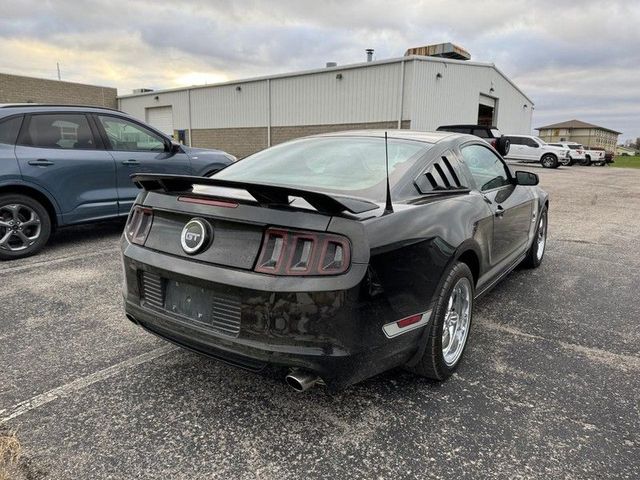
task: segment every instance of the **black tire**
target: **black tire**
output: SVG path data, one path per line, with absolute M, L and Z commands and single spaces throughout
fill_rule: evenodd
M 546 206 L 540 211 L 538 222 L 536 225 L 535 235 L 531 246 L 527 252 L 526 257 L 521 264 L 527 268 L 538 268 L 542 262 L 546 248 L 546 243 L 548 227 L 548 210 Z M 544 220 L 544 230 L 542 234 L 545 241 L 541 244 L 538 240 L 540 233 L 540 225 Z M 539 256 L 539 249 L 542 248 L 542 252 Z
M 573 165 L 573 162 L 571 158 L 564 157 L 564 158 L 558 160 L 558 163 L 562 166 L 569 166 Z
M 51 234 L 51 219 L 47 211 L 42 204 L 30 197 L 18 194 L 5 194 L 0 196 L 0 221 L 4 223 L 0 227 L 0 241 L 4 241 L 0 246 L 0 260 L 9 260 L 27 257 L 40 251 L 46 244 Z M 10 231 L 14 232 L 8 236 Z
M 467 344 L 472 321 L 474 289 L 474 278 L 469 268 L 465 263 L 457 262 L 445 273 L 444 280 L 440 289 L 436 295 L 424 352 L 416 364 L 408 368 L 413 372 L 428 378 L 441 381 L 447 379 L 458 367 L 462 358 Z M 448 310 L 449 299 L 458 283 L 468 282 L 470 297 L 467 329 L 462 348 L 455 362 L 450 365 L 446 363 L 443 352 L 443 329 Z
M 510 148 L 510 139 L 503 136 L 503 137 L 498 138 L 496 142 L 496 149 L 503 157 L 508 155 Z
M 582 166 L 590 166 L 591 164 L 591 160 L 589 155 L 586 155 L 585 159 L 582 160 L 581 163 Z
M 559 165 L 558 160 L 556 156 L 550 153 L 547 153 L 542 156 L 540 160 L 541 165 L 545 168 L 558 168 Z

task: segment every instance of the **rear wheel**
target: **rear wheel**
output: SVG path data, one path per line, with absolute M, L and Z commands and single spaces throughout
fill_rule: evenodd
M 571 166 L 573 163 L 570 157 L 563 157 L 563 158 L 559 160 L 560 165 L 565 166 Z
M 544 168 L 557 168 L 559 165 L 558 160 L 556 156 L 552 154 L 544 154 L 541 159 L 540 162 Z
M 589 155 L 588 155 L 582 160 L 581 165 L 584 166 L 590 166 L 591 164 L 591 159 Z
M 541 210 L 533 242 L 523 262 L 523 265 L 529 268 L 536 268 L 541 264 L 545 252 L 548 226 L 548 212 L 546 206 Z
M 411 370 L 420 375 L 437 380 L 445 380 L 457 369 L 467 343 L 472 317 L 474 290 L 473 276 L 468 266 L 461 262 L 457 262 L 448 272 L 441 288 L 437 295 L 424 351 L 416 365 L 412 366 Z
M 35 254 L 44 247 L 51 233 L 51 221 L 45 208 L 37 201 L 27 196 L 14 194 L 0 195 L 0 260 L 7 260 L 21 258 Z

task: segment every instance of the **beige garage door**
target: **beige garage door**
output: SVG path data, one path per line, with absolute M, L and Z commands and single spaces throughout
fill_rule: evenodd
M 146 108 L 146 122 L 167 135 L 173 135 L 173 123 L 172 106 L 164 106 L 161 107 Z

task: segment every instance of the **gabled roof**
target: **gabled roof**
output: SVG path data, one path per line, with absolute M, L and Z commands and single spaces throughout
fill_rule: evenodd
M 574 129 L 593 128 L 607 131 L 612 132 L 618 134 L 622 133 L 614 130 L 589 123 L 574 119 L 575 120 L 571 120 L 545 126 L 537 127 L 536 130 L 565 128 L 566 129 Z

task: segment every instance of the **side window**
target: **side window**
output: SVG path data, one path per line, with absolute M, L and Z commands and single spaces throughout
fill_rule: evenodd
M 461 148 L 462 156 L 472 175 L 476 184 L 481 191 L 484 191 L 510 184 L 510 177 L 507 171 L 507 167 L 499 157 L 494 154 L 491 150 L 481 145 L 474 144 Z
M 94 138 L 89 125 L 87 117 L 83 114 L 71 114 L 62 113 L 58 114 L 34 114 L 30 117 L 28 128 L 21 135 L 19 142 L 21 145 L 44 148 L 67 149 L 95 149 L 96 147 Z
M 523 138 L 524 142 L 525 145 L 529 147 L 536 148 L 538 148 L 538 144 L 533 139 L 527 138 Z
M 522 143 L 522 139 L 519 137 L 507 137 L 512 145 L 521 145 Z
M 0 121 L 0 143 L 2 144 L 15 145 L 17 137 L 22 122 L 23 116 L 17 116 L 4 121 Z
M 163 138 L 151 131 L 139 125 L 122 118 L 110 116 L 99 116 L 99 120 L 104 128 L 109 141 L 113 150 L 124 151 L 137 151 L 160 152 L 165 151 L 165 142 Z

